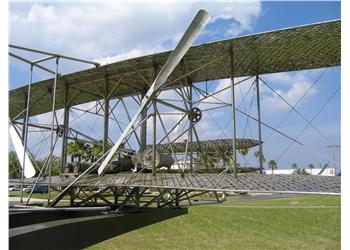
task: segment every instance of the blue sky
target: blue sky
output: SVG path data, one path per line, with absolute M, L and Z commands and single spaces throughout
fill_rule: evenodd
M 340 2 L 252 2 L 239 5 L 230 3 L 180 3 L 168 5 L 162 4 L 118 4 L 111 6 L 95 3 L 58 4 L 26 3 L 10 3 L 10 43 L 96 60 L 105 63 L 173 48 L 190 21 L 199 8 L 206 8 L 212 15 L 212 21 L 196 42 L 198 44 L 237 36 L 336 19 L 340 19 Z M 293 104 L 324 70 L 319 69 L 262 76 L 268 83 L 283 94 Z M 328 69 L 314 88 L 297 109 L 309 119 L 314 115 L 340 85 L 340 67 Z M 313 123 L 333 143 L 340 144 L 340 95 L 339 92 Z M 278 162 L 279 168 L 285 168 L 296 162 L 299 166 L 304 167 L 311 163 L 317 166 L 328 161 L 295 144 Z M 262 90 L 262 120 L 274 127 L 289 110 L 287 106 L 270 104 L 280 102 L 266 88 Z M 330 143 L 310 128 L 298 139 L 329 158 L 333 157 L 330 150 L 325 147 Z M 10 58 L 10 89 L 24 85 L 28 78 L 28 66 Z M 278 135 L 274 135 L 264 143 L 267 160 L 276 159 L 288 144 L 288 140 Z M 280 130 L 294 138 L 306 124 L 299 116 L 293 113 L 281 126 Z M 86 65 L 65 62 L 61 69 L 62 74 L 84 68 Z M 204 117 L 200 130 L 217 130 L 217 124 L 213 123 L 211 117 Z M 216 118 L 219 124 L 228 124 L 230 117 L 226 115 L 229 110 L 224 110 Z M 243 136 L 245 118 L 238 115 L 238 137 Z M 34 77 L 36 81 L 50 76 L 37 70 Z M 113 141 L 117 138 L 119 131 L 111 126 L 110 134 Z M 219 86 L 224 86 L 228 82 L 223 80 L 213 83 L 213 90 Z M 76 124 L 84 131 L 89 133 L 92 129 L 82 124 Z M 93 130 L 101 131 L 101 124 L 97 121 Z M 263 139 L 271 132 L 267 129 L 263 128 Z M 256 159 L 252 157 L 248 159 L 251 165 L 257 164 Z M 231 135 L 230 125 L 224 130 L 227 136 Z M 252 137 L 256 136 L 255 124 L 251 122 L 253 132 Z M 129 100 L 129 108 L 133 110 L 135 105 Z M 28 52 L 21 55 L 33 58 Z M 33 143 L 39 139 L 32 137 Z M 243 91 L 248 89 L 242 85 Z M 238 159 L 242 163 L 245 159 Z M 119 16 L 113 12 L 118 12 Z

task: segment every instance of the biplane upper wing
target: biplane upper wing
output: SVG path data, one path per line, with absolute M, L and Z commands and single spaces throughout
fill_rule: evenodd
M 340 66 L 340 50 L 341 24 L 340 20 L 325 22 L 244 36 L 200 45 L 192 46 L 183 58 L 181 65 L 177 66 L 168 79 L 169 88 L 180 85 L 178 80 L 186 73 L 193 82 L 226 78 L 230 77 L 230 52 L 231 46 L 234 54 L 234 73 L 235 77 L 318 68 Z M 172 51 L 168 51 L 112 63 L 107 65 L 60 76 L 58 79 L 56 97 L 56 108 L 60 109 L 67 105 L 76 105 L 105 98 L 107 95 L 111 98 L 140 94 L 145 92 L 155 80 L 155 68 L 162 68 Z M 37 115 L 51 111 L 51 91 L 53 79 L 49 79 L 32 84 L 30 116 Z M 9 113 L 11 120 L 15 117 L 24 109 L 27 86 L 9 91 Z

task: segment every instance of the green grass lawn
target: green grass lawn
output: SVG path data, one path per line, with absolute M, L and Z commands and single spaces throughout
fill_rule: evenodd
M 294 208 L 300 206 L 340 206 L 340 196 L 315 195 L 306 195 L 279 199 L 239 202 L 241 201 L 231 201 L 220 204 L 197 205 L 188 207 L 188 214 L 145 227 L 110 239 L 90 247 L 89 249 L 340 249 L 340 207 L 314 208 Z M 229 206 L 290 206 L 292 208 L 238 208 Z
M 298 196 L 294 196 L 286 198 L 274 199 L 259 200 L 253 201 L 236 201 L 224 202 L 217 205 L 224 206 L 271 206 L 327 206 L 340 206 L 340 196 L 324 195 L 302 195 Z M 239 197 L 233 197 L 238 199 Z

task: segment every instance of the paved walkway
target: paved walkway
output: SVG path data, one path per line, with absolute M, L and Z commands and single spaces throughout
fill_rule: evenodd
M 277 205 L 265 206 L 267 205 L 261 206 L 238 206 L 224 205 L 220 206 L 216 205 L 218 206 L 213 206 L 211 207 L 226 208 L 252 208 L 257 209 L 255 208 L 264 209 L 279 209 L 283 208 L 302 209 L 315 209 L 334 208 L 340 208 L 340 206 L 292 206 L 294 205 L 287 206 L 289 205 L 283 206 Z
M 226 200 L 223 202 L 243 202 L 250 201 L 263 200 L 278 199 L 283 198 L 300 196 L 300 194 L 248 194 L 250 195 L 242 196 L 226 196 Z M 195 205 L 214 204 L 212 203 L 217 204 L 217 202 L 216 198 L 212 197 L 213 198 L 192 198 L 191 201 L 191 205 Z M 182 205 L 189 205 L 189 204 L 188 200 L 185 200 L 179 203 Z M 219 194 L 220 198 L 222 197 Z
M 46 206 L 47 202 L 47 199 L 45 199 L 31 198 L 29 204 L 29 205 L 33 205 Z M 8 201 L 9 207 L 17 205 L 20 205 L 20 197 L 8 197 Z M 63 200 L 61 200 L 59 204 L 61 205 L 65 205 L 65 206 L 69 205 L 69 201 Z M 27 200 L 27 198 L 23 198 L 24 205 Z

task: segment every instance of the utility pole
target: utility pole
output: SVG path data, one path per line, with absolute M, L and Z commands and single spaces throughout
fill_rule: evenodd
M 340 148 L 340 145 L 333 145 L 335 144 L 327 146 L 327 148 L 332 148 L 333 154 L 333 166 L 334 176 L 336 176 L 336 165 L 335 154 L 335 150 L 336 148 Z

